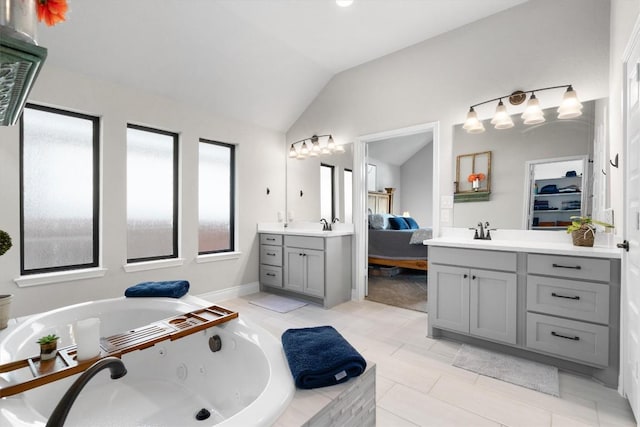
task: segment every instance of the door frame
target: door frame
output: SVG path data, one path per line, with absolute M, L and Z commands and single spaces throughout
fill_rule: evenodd
M 433 135 L 432 185 L 433 185 L 432 225 L 434 237 L 439 235 L 440 178 L 439 161 L 439 144 L 440 138 L 438 121 L 434 121 L 397 129 L 359 136 L 354 140 L 354 184 L 353 188 L 354 198 L 353 214 L 355 233 L 355 248 L 354 253 L 355 275 L 355 286 L 351 299 L 358 300 L 364 299 L 368 276 L 367 262 L 368 248 L 367 217 L 366 211 L 367 203 L 367 185 L 366 178 L 367 154 L 366 149 L 367 143 L 391 138 L 416 134 L 431 131 Z
M 623 189 L 622 208 L 622 234 L 618 236 L 623 238 L 628 235 L 631 219 L 626 216 L 627 211 L 626 204 L 629 190 L 628 181 L 630 160 L 628 154 L 628 149 L 629 145 L 627 128 L 628 122 L 627 118 L 628 114 L 628 81 L 627 66 L 634 50 L 640 42 L 640 14 L 637 18 L 622 57 L 622 75 L 618 77 L 622 78 L 622 145 L 621 149 L 623 162 L 622 167 L 622 185 Z M 626 311 L 626 305 L 622 302 L 626 300 L 626 290 L 629 285 L 627 282 L 627 275 L 626 270 L 629 269 L 626 252 L 622 252 L 621 267 L 621 295 L 620 318 L 620 358 L 619 363 L 620 369 L 619 373 L 618 390 L 621 395 L 628 399 L 626 395 L 626 389 L 625 380 L 631 373 L 627 372 L 625 360 L 627 342 L 626 337 L 627 320 Z M 637 418 L 639 414 L 634 414 Z

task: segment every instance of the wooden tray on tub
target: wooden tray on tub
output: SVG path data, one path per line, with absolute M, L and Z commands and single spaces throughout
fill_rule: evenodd
M 0 365 L 0 398 L 14 395 L 84 371 L 97 361 L 103 358 L 112 356 L 120 358 L 123 354 L 151 347 L 159 342 L 167 340 L 172 341 L 229 321 L 238 317 L 238 313 L 217 305 L 213 305 L 168 318 L 125 332 L 100 339 L 101 354 L 93 359 L 80 361 L 76 360 L 76 345 L 72 345 L 58 349 L 56 357 L 50 360 L 41 361 L 39 356 Z

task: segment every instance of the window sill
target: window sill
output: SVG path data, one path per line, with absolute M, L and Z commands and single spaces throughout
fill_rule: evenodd
M 34 286 L 57 283 L 69 281 L 86 279 L 103 277 L 106 274 L 107 268 L 92 268 L 49 273 L 38 274 L 22 276 L 13 280 L 20 287 L 25 287 Z
M 239 259 L 243 252 L 233 251 L 235 252 L 227 252 L 211 254 L 199 255 L 195 258 L 196 263 L 205 263 L 221 261 L 228 260 Z
M 125 264 L 123 267 L 124 271 L 128 273 L 131 272 L 143 271 L 164 268 L 168 268 L 172 267 L 181 266 L 185 263 L 183 258 L 170 258 L 172 259 L 167 259 L 152 261 L 148 261 Z

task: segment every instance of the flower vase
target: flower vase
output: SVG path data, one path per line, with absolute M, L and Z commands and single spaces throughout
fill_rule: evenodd
M 480 180 L 476 178 L 472 182 L 472 187 L 475 192 L 479 191 L 480 184 Z
M 0 38 L 7 36 L 16 38 L 29 43 L 37 45 L 36 37 L 37 23 L 37 4 L 35 0 L 0 0 Z
M 52 342 L 44 344 L 40 344 L 40 360 L 43 361 L 49 360 L 55 358 L 57 354 L 57 340 Z

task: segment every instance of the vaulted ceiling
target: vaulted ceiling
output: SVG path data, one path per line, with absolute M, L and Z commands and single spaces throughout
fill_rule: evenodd
M 39 25 L 39 43 L 49 49 L 47 64 L 151 92 L 226 116 L 284 132 L 290 127 L 335 74 L 519 4 L 527 0 L 355 0 L 351 7 L 338 7 L 334 0 L 69 0 L 70 11 L 65 22 L 49 28 Z

